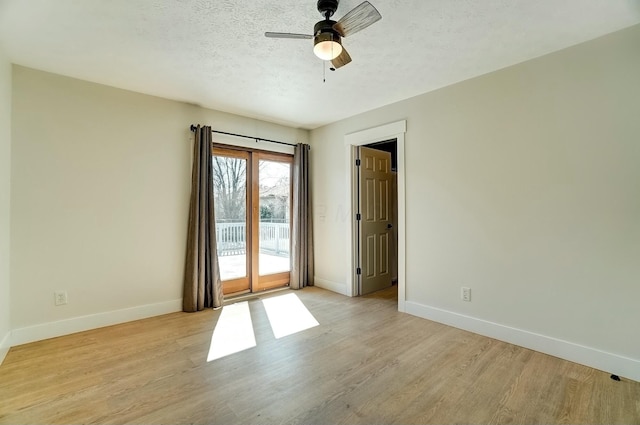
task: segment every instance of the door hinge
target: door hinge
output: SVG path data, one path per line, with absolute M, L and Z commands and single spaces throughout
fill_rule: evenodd
M 362 271 L 360 267 L 359 266 L 356 270 L 357 275 L 361 275 Z
M 355 164 L 356 166 L 360 166 L 361 165 L 361 161 L 360 159 L 356 159 Z
M 359 221 L 361 220 L 361 213 L 357 213 L 356 216 L 356 220 Z

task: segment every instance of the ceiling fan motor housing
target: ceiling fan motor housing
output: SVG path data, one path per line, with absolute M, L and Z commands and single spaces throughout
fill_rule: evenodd
M 317 4 L 317 8 L 320 13 L 328 20 L 334 14 L 338 7 L 339 0 L 318 0 Z
M 324 60 L 332 60 L 342 53 L 342 43 L 340 35 L 333 27 L 336 22 L 330 19 L 326 19 L 316 23 L 314 27 L 314 54 Z
M 337 22 L 329 19 L 328 19 L 317 22 L 314 26 L 314 36 L 317 36 L 321 34 L 331 34 L 335 40 L 340 40 L 340 35 L 333 27 Z

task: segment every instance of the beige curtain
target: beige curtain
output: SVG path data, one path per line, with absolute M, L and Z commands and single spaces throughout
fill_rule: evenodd
M 192 185 L 188 228 L 183 297 L 183 310 L 187 312 L 199 311 L 209 307 L 217 308 L 222 306 L 223 298 L 216 244 L 212 170 L 212 135 L 210 126 L 197 126 L 195 133 L 192 178 Z
M 306 286 L 312 286 L 314 274 L 313 249 L 313 237 L 309 172 L 309 159 L 310 145 L 298 143 L 295 147 L 293 165 L 293 201 L 291 247 L 292 264 L 290 278 L 290 288 L 295 289 L 300 289 Z

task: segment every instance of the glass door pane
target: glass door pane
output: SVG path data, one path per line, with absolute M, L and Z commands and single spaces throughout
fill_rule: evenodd
M 258 187 L 259 195 L 259 276 L 276 274 L 290 271 L 290 224 L 291 202 L 291 163 L 283 161 L 260 159 L 258 167 L 259 179 Z
M 248 267 L 249 263 L 248 259 L 247 204 L 247 173 L 248 155 L 244 152 L 226 151 L 222 149 L 214 149 L 214 154 L 212 158 L 214 186 L 214 207 L 216 222 L 216 241 L 224 294 L 250 290 Z

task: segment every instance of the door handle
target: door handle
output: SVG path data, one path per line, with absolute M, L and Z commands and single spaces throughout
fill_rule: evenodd
M 393 225 L 390 223 L 388 223 L 386 228 L 389 229 L 393 228 Z

